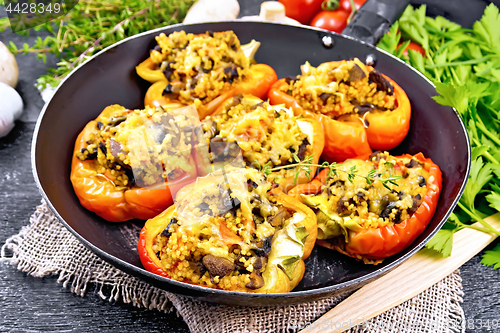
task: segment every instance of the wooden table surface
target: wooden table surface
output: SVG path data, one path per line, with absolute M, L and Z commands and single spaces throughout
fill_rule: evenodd
M 99 332 L 188 332 L 187 325 L 174 313 L 167 314 L 138 308 L 119 302 L 112 303 L 102 300 L 95 290 L 91 288 L 84 298 L 74 295 L 67 289 L 56 283 L 57 277 L 35 278 L 17 270 L 15 266 L 0 263 L 0 332 Z M 47 67 L 55 66 L 57 59 L 49 57 L 47 64 L 36 61 L 33 55 L 17 56 L 20 72 L 20 80 L 17 89 L 23 98 L 25 105 L 23 116 L 9 135 L 0 139 L 0 245 L 4 244 L 7 238 L 19 232 L 21 227 L 28 224 L 30 216 L 41 199 L 31 171 L 30 151 L 33 132 L 37 117 L 44 104 L 37 90 L 33 85 L 37 77 L 44 73 Z M 476 256 L 461 268 L 465 296 L 463 306 L 467 323 L 475 329 L 468 328 L 466 332 L 499 332 L 490 326 L 493 320 L 500 321 L 500 270 L 494 270 L 480 264 L 480 256 Z M 20 37 L 8 32 L 0 33 L 0 41 L 7 43 L 12 39 L 18 46 L 25 42 L 32 43 L 36 35 L 32 34 L 29 38 Z M 260 1 L 256 0 L 241 1 L 241 15 L 253 15 L 258 13 Z M 0 11 L 0 17 L 4 16 L 6 12 Z

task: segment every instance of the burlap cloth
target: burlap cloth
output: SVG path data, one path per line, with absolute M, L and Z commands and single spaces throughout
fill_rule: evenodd
M 260 307 L 233 307 L 208 303 L 170 293 L 156 288 L 115 268 L 100 259 L 78 241 L 57 219 L 43 201 L 30 218 L 30 224 L 22 228 L 19 234 L 10 237 L 2 247 L 0 260 L 16 264 L 18 269 L 37 278 L 55 274 L 64 287 L 69 286 L 76 295 L 84 296 L 87 288 L 94 284 L 102 298 L 112 301 L 121 301 L 153 310 L 170 311 L 174 308 L 183 318 L 193 333 L 218 332 L 295 332 L 306 327 L 341 301 L 346 295 L 308 303 L 286 306 Z M 420 332 L 465 332 L 464 312 L 460 306 L 463 294 L 460 275 L 458 270 L 418 296 L 379 316 L 352 328 L 349 332 Z M 335 323 L 320 320 L 316 325 L 325 329 L 335 327 Z

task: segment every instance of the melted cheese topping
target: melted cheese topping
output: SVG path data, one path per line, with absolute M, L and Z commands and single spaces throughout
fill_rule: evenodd
M 302 73 L 297 80 L 291 80 L 285 92 L 291 94 L 303 109 L 318 113 L 322 113 L 334 118 L 348 114 L 355 114 L 379 110 L 383 112 L 397 108 L 395 96 L 379 89 L 377 83 L 371 80 L 370 73 L 364 64 L 357 59 L 347 61 L 327 62 L 322 64 L 315 68 L 307 62 L 301 66 Z

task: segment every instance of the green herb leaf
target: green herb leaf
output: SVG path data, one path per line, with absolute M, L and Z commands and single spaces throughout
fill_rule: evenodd
M 483 264 L 487 266 L 493 266 L 494 270 L 500 268 L 500 244 L 499 244 L 492 250 L 486 251 L 483 256 L 481 262 Z
M 478 21 L 473 24 L 473 29 L 476 34 L 495 49 L 498 50 L 500 49 L 500 16 L 498 8 L 492 3 L 485 9 L 483 17 Z
M 494 184 L 491 186 L 493 191 L 485 197 L 491 207 L 498 211 L 500 211 L 500 188 L 498 185 Z
M 448 257 L 451 255 L 453 242 L 453 237 L 454 231 L 447 229 L 440 229 L 436 234 L 425 246 L 426 248 L 435 250 L 443 255 L 443 257 Z
M 191 0 L 107 0 L 103 1 L 93 0 L 80 1 L 67 15 L 59 17 L 52 21 L 35 28 L 36 31 L 45 30 L 51 34 L 46 37 L 37 39 L 33 45 L 24 48 L 20 51 L 26 53 L 35 53 L 38 60 L 46 61 L 47 54 L 53 54 L 61 59 L 56 68 L 49 71 L 37 80 L 37 86 L 43 90 L 47 85 L 54 86 L 71 71 L 93 54 L 106 47 L 124 38 L 149 30 L 181 22 L 190 6 L 195 2 Z M 16 53 L 20 52 L 11 42 L 11 51 Z M 0 31 L 4 26 L 6 21 L 0 21 Z M 29 33 L 18 33 L 25 36 Z
M 465 204 L 470 208 L 468 209 L 474 210 L 475 206 L 474 202 L 477 195 L 480 191 L 491 179 L 493 177 L 491 169 L 489 165 L 482 162 L 482 158 L 479 158 L 471 162 L 470 178 L 463 193 L 462 199 L 463 199 Z

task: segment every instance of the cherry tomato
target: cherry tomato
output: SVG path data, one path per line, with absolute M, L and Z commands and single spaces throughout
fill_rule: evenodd
M 320 28 L 339 33 L 343 31 L 347 24 L 347 20 L 349 13 L 345 11 L 341 10 L 337 10 L 333 11 L 322 11 L 317 14 L 312 20 L 310 25 L 314 27 Z
M 425 50 L 418 44 L 412 41 L 411 41 L 407 47 L 403 52 L 403 56 L 404 55 L 408 56 L 408 49 L 410 49 L 418 52 L 424 56 L 425 56 Z M 401 45 L 400 43 L 398 46 L 398 50 Z
M 351 12 L 351 5 L 350 0 L 340 0 L 339 5 L 339 9 L 343 10 L 349 13 Z M 354 0 L 354 3 L 357 11 L 366 1 L 367 0 Z
M 317 12 L 318 13 L 321 9 L 321 5 L 324 0 L 279 0 L 285 7 L 285 12 L 286 16 L 296 20 L 303 24 L 308 24 Z

